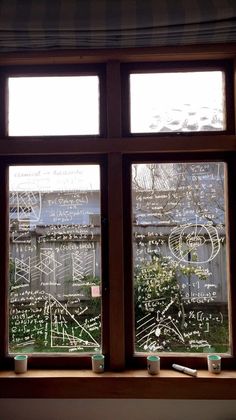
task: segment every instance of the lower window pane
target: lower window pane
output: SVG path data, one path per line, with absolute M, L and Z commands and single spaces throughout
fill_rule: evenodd
M 135 352 L 186 352 L 193 353 L 230 352 L 228 309 L 227 272 L 226 264 L 227 252 L 226 248 L 225 207 L 225 164 L 221 162 L 200 162 L 190 163 L 132 164 L 133 248 L 135 316 Z
M 100 351 L 101 345 L 101 283 L 100 279 L 101 257 L 100 196 L 100 178 L 99 165 L 80 165 L 58 166 L 12 166 L 9 170 L 10 257 L 9 278 L 9 353 L 56 352 L 93 352 Z

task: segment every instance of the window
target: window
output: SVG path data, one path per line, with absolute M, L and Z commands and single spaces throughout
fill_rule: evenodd
M 235 212 L 235 149 L 233 63 L 229 60 L 191 61 L 186 56 L 182 62 L 123 62 L 100 59 L 101 63 L 57 66 L 9 66 L 1 69 L 1 101 L 3 112 L 0 121 L 1 142 L 0 147 L 1 164 L 0 188 L 2 199 L 0 230 L 1 236 L 0 251 L 2 258 L 0 295 L 2 300 L 0 311 L 0 353 L 4 364 L 12 363 L 12 355 L 19 352 L 31 354 L 30 367 L 90 367 L 90 356 L 95 352 L 104 352 L 107 368 L 111 370 L 145 366 L 147 353 L 159 353 L 162 358 L 162 367 L 170 367 L 172 362 L 193 363 L 197 367 L 206 367 L 206 353 L 222 353 L 224 366 L 232 366 L 235 361 L 235 290 L 234 279 L 236 268 L 234 260 Z
M 130 120 L 131 129 L 131 133 L 166 132 L 183 132 L 210 131 L 225 130 L 225 107 L 224 74 L 220 71 L 187 71 L 189 72 L 140 73 L 134 73 L 130 74 L 130 95 L 131 101 L 130 108 L 131 116 Z
M 99 81 L 98 76 L 90 76 L 86 76 L 42 77 L 10 77 L 8 80 L 9 102 L 9 119 L 8 132 L 10 136 L 57 135 L 74 135 L 78 134 L 83 135 L 99 134 Z
M 227 87 L 231 85 L 228 63 L 209 63 L 205 65 L 196 61 L 195 65 L 191 63 L 146 64 L 134 63 L 125 65 L 124 74 L 125 91 L 124 112 L 123 116 L 125 132 L 133 135 L 158 133 L 164 135 L 165 133 L 169 135 L 176 133 L 196 133 L 223 132 L 232 130 L 232 122 L 229 116 L 228 106 L 232 106 L 232 99 Z
M 15 205 L 13 215 L 10 206 L 10 262 L 9 315 L 9 353 L 86 352 L 99 352 L 101 347 L 101 222 L 100 171 L 99 165 L 17 166 L 9 167 L 9 195 L 11 203 Z M 94 212 L 97 216 L 97 227 L 91 224 L 90 217 Z
M 228 306 L 227 249 L 225 202 L 225 164 L 221 162 L 187 162 L 132 164 L 133 255 L 135 324 L 135 352 L 144 352 L 221 353 L 231 353 L 229 338 Z

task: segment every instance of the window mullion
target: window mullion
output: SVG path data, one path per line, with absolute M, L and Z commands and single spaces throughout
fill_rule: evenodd
M 8 293 L 7 281 L 8 277 L 8 244 L 7 238 L 8 230 L 8 198 L 8 183 L 7 168 L 3 162 L 2 163 L 0 169 L 0 180 L 1 202 L 1 208 L 0 237 L 2 238 L 0 242 L 0 249 L 1 259 L 0 274 L 1 278 L 0 285 L 0 294 L 1 298 L 0 313 L 0 355 L 1 359 L 5 359 L 7 348 L 7 340 L 8 318 L 7 313 L 8 315 L 7 293 Z
M 117 61 L 111 61 L 107 63 L 107 130 L 108 138 L 116 138 L 121 137 L 121 92 L 120 69 L 120 63 Z
M 122 172 L 122 153 L 116 152 L 110 152 L 108 155 L 108 232 L 109 254 L 109 309 L 110 331 L 110 368 L 114 370 L 122 370 L 125 366 L 124 320 L 124 292 L 123 288 L 124 284 L 123 255 L 123 213 Z M 120 63 L 117 61 L 109 61 L 107 65 L 107 136 L 111 143 L 109 150 L 111 151 L 113 146 L 112 139 L 121 137 L 121 95 L 120 72 Z
M 227 267 L 229 272 L 230 280 L 230 286 L 228 300 L 229 298 L 230 320 L 231 320 L 230 325 L 232 352 L 235 361 L 236 335 L 235 331 L 236 319 L 236 313 L 234 309 L 236 302 L 236 291 L 235 276 L 236 262 L 234 257 L 236 248 L 235 241 L 235 214 L 236 210 L 235 191 L 235 185 L 232 181 L 236 175 L 236 160 L 235 155 L 232 154 L 231 158 L 228 165 L 227 182 L 228 198 L 227 202 L 228 210 L 228 228 L 227 228 L 229 239 L 229 259 L 227 262 Z
M 124 320 L 124 281 L 123 258 L 123 226 L 122 181 L 122 155 L 117 153 L 110 153 L 108 161 L 108 206 L 109 248 L 109 294 L 110 300 L 109 304 L 110 324 L 110 365 L 111 369 L 116 370 L 123 369 L 125 365 Z
M 0 136 L 1 138 L 5 137 L 6 133 L 7 119 L 6 108 L 7 110 L 7 103 L 6 84 L 6 80 L 4 76 L 4 74 L 2 74 L 0 78 L 0 105 L 2 112 L 1 110 L 0 117 Z

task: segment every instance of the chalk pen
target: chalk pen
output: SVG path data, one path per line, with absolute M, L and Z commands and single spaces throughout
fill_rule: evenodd
M 172 366 L 173 368 L 174 369 L 181 372 L 189 375 L 194 376 L 196 377 L 197 375 L 197 370 L 182 366 L 177 364 L 173 364 Z

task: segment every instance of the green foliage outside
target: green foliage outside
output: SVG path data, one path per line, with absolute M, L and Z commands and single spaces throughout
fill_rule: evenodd
M 191 265 L 180 264 L 169 257 L 153 256 L 151 261 L 147 262 L 136 268 L 134 275 L 134 291 L 136 328 L 137 330 L 139 320 L 148 315 L 155 325 L 151 335 L 152 345 L 136 342 L 136 351 L 197 352 L 228 352 L 229 346 L 227 308 L 218 308 L 214 305 L 195 303 L 185 297 L 182 285 L 184 279 L 187 286 L 190 278 L 205 282 L 210 278 L 211 274 L 208 269 Z M 50 331 L 52 326 L 50 318 L 46 319 L 44 313 L 45 299 L 28 302 L 11 304 L 10 313 L 10 352 L 67 352 L 69 348 L 61 346 L 51 348 L 51 343 L 49 339 L 45 340 L 45 326 Z M 101 298 L 91 296 L 91 285 L 100 285 L 100 277 L 85 277 L 84 282 L 88 284 L 83 287 L 83 293 L 84 299 L 75 303 L 68 301 L 67 307 L 72 315 L 86 331 L 91 329 L 91 334 L 97 342 L 101 344 Z M 210 328 L 206 330 L 206 322 L 200 323 L 192 317 L 200 310 L 206 320 L 210 312 L 213 320 L 209 322 Z M 64 316 L 66 323 L 66 331 L 68 335 L 72 335 L 74 326 L 73 318 L 69 316 Z M 10 290 L 14 284 L 14 262 L 10 266 Z M 26 335 L 30 337 L 31 344 L 19 346 L 20 343 L 24 343 Z M 82 352 L 86 350 L 75 345 L 73 351 Z M 38 317 L 36 323 L 29 322 L 34 314 Z M 224 313 L 223 321 L 217 317 L 220 310 Z M 77 317 L 76 311 L 78 307 L 81 312 L 86 311 Z M 79 336 L 81 330 L 78 328 L 73 332 Z M 97 318 L 91 323 L 88 319 Z M 55 342 L 61 343 L 60 337 Z M 196 343 L 202 343 L 198 348 Z M 66 281 L 69 285 L 70 278 Z M 95 351 L 91 347 L 89 351 Z
M 81 299 L 76 299 L 72 297 L 60 302 L 42 291 L 35 295 L 35 291 L 30 294 L 23 300 L 21 295 L 14 299 L 14 288 L 11 294 L 10 317 L 9 330 L 9 349 L 11 353 L 21 352 L 25 353 L 42 352 L 92 352 L 99 351 L 101 340 L 101 297 L 92 297 L 91 292 L 91 286 L 95 285 L 99 286 L 101 281 L 98 277 L 87 276 L 83 278 L 85 285 L 80 287 L 78 291 L 84 297 Z M 14 286 L 14 266 L 10 272 L 10 287 Z M 92 345 L 83 346 L 83 342 L 92 342 Z M 98 346 L 94 346 L 94 341 L 98 343 Z M 70 284 L 70 279 L 68 279 L 66 284 Z
M 185 298 L 180 279 L 185 280 L 185 286 L 186 288 L 190 277 L 203 282 L 207 280 L 211 274 L 208 269 L 194 266 L 180 264 L 176 262 L 170 257 L 165 257 L 153 256 L 152 261 L 146 263 L 141 266 L 136 268 L 134 275 L 135 305 L 136 328 L 137 334 L 136 351 L 198 352 L 228 352 L 228 336 L 227 313 L 223 320 L 218 315 L 219 309 L 216 305 L 210 306 L 207 302 L 200 304 Z M 144 334 L 150 318 L 150 323 L 155 324 L 152 329 L 147 330 L 147 339 L 143 340 L 139 339 L 142 334 L 139 329 L 139 323 L 145 317 L 145 321 Z M 201 313 L 202 322 L 199 322 L 197 313 Z

